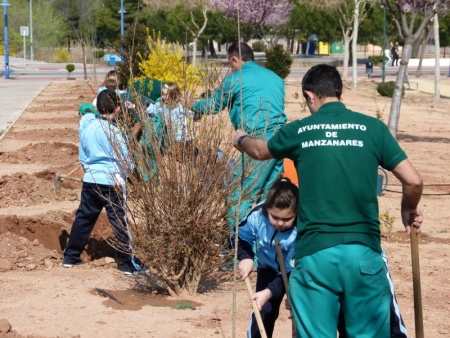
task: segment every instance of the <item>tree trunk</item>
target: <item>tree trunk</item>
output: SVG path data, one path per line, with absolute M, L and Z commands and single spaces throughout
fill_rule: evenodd
M 348 76 L 349 58 L 349 48 L 351 40 L 351 39 L 347 34 L 345 35 L 344 36 L 344 53 L 343 66 L 342 79 L 346 80 Z
M 440 97 L 440 49 L 439 30 L 439 26 L 438 15 L 435 15 L 434 20 L 434 29 L 435 51 L 435 84 L 434 88 L 435 90 L 433 103 L 433 107 L 437 107 L 439 103 Z
M 217 56 L 214 45 L 214 41 L 213 39 L 209 39 L 209 46 L 211 58 L 217 58 Z
M 82 41 L 81 44 L 82 52 L 83 66 L 84 76 L 84 80 L 87 80 L 87 59 L 86 50 L 86 46 L 84 41 Z
M 395 85 L 391 106 L 389 119 L 388 126 L 390 131 L 392 135 L 396 138 L 397 134 L 400 112 L 403 90 L 403 85 L 406 74 L 409 61 L 412 53 L 413 37 L 408 37 L 410 38 L 405 39 L 405 43 L 402 49 L 401 61 Z
M 352 65 L 352 82 L 353 88 L 357 88 L 357 75 L 358 77 L 357 70 L 357 39 L 358 35 L 359 13 L 359 1 L 355 0 L 354 20 L 353 24 L 353 28 L 352 49 L 353 60 Z
M 432 33 L 432 31 L 429 26 L 428 29 L 428 31 L 424 39 L 421 39 L 420 47 L 419 62 L 418 67 L 416 73 L 416 77 L 420 77 L 421 75 L 423 59 L 427 46 L 427 44 L 429 40 Z M 425 34 L 425 30 L 424 33 L 422 36 L 422 38 Z

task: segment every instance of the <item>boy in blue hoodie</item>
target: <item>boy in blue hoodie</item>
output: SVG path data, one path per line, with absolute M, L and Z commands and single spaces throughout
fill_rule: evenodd
M 125 206 L 125 188 L 126 172 L 130 172 L 133 168 L 133 162 L 129 159 L 127 148 L 123 137 L 115 122 L 121 109 L 120 99 L 116 92 L 111 90 L 104 90 L 97 97 L 97 107 L 100 114 L 99 119 L 93 119 L 80 134 L 80 145 L 79 150 L 85 172 L 84 176 L 80 203 L 74 219 L 63 259 L 63 267 L 70 268 L 74 265 L 82 263 L 80 256 L 88 241 L 97 220 L 103 208 L 105 208 L 109 220 L 114 230 L 116 237 L 119 263 L 122 263 L 124 274 L 129 275 L 144 272 L 145 268 L 140 263 L 132 254 L 133 250 L 130 244 L 130 237 L 128 229 Z

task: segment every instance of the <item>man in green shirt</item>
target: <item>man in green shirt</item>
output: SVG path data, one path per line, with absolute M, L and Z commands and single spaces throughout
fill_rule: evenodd
M 235 129 L 243 129 L 250 135 L 268 140 L 287 120 L 284 110 L 285 88 L 284 81 L 272 71 L 255 63 L 253 50 L 245 43 L 234 43 L 229 48 L 227 52 L 228 59 L 232 73 L 226 76 L 221 85 L 215 92 L 213 97 L 196 102 L 191 106 L 191 110 L 199 114 L 216 114 L 228 107 L 230 120 Z M 231 228 L 235 226 L 236 215 L 240 221 L 251 210 L 253 202 L 258 202 L 266 193 L 283 170 L 282 159 L 263 163 L 255 161 L 249 158 L 245 158 L 246 174 L 242 187 L 243 195 L 240 210 L 232 207 L 228 214 L 228 223 Z M 236 166 L 232 180 L 240 179 L 242 172 L 241 166 Z M 231 204 L 236 205 L 239 197 L 240 188 L 231 195 Z
M 239 129 L 233 136 L 233 143 L 237 149 L 258 160 L 289 158 L 295 162 L 300 184 L 297 224 L 296 264 L 290 278 L 290 295 L 299 337 L 335 337 L 339 310 L 343 312 L 348 336 L 390 337 L 390 309 L 391 296 L 386 267 L 381 255 L 378 202 L 376 192 L 378 165 L 390 171 L 402 182 L 403 192 L 401 207 L 401 218 L 409 236 L 412 226 L 420 229 L 423 214 L 417 208 L 421 196 L 423 183 L 421 177 L 382 121 L 347 109 L 340 101 L 343 87 L 341 78 L 334 66 L 318 65 L 311 68 L 304 77 L 302 83 L 303 94 L 312 115 L 302 120 L 298 120 L 284 126 L 268 141 L 252 138 Z

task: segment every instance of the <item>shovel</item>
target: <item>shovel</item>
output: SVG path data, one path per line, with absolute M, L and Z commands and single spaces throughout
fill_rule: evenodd
M 62 183 L 64 179 L 68 179 L 80 182 L 82 182 L 82 179 L 76 178 L 70 176 L 83 166 L 79 165 L 66 175 L 60 173 L 56 173 L 52 179 L 55 192 L 58 197 L 60 195 Z

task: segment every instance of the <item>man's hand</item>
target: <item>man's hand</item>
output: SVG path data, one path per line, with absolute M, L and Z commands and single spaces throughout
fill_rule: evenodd
M 247 133 L 242 130 L 238 129 L 233 134 L 232 139 L 232 143 L 235 148 L 241 152 L 243 152 L 243 150 L 239 144 L 238 145 L 238 141 L 239 137 L 243 136 L 248 135 Z
M 240 275 L 242 280 L 245 280 L 250 274 L 253 270 L 254 263 L 252 259 L 244 259 L 239 263 L 238 267 L 238 271 Z
M 419 233 L 421 232 L 421 226 L 423 222 L 423 215 L 421 210 L 417 209 L 412 209 L 414 210 L 402 210 L 401 213 L 402 218 L 402 222 L 405 227 L 406 233 L 409 236 L 411 233 L 411 226 L 412 226 L 417 229 L 416 232 Z

